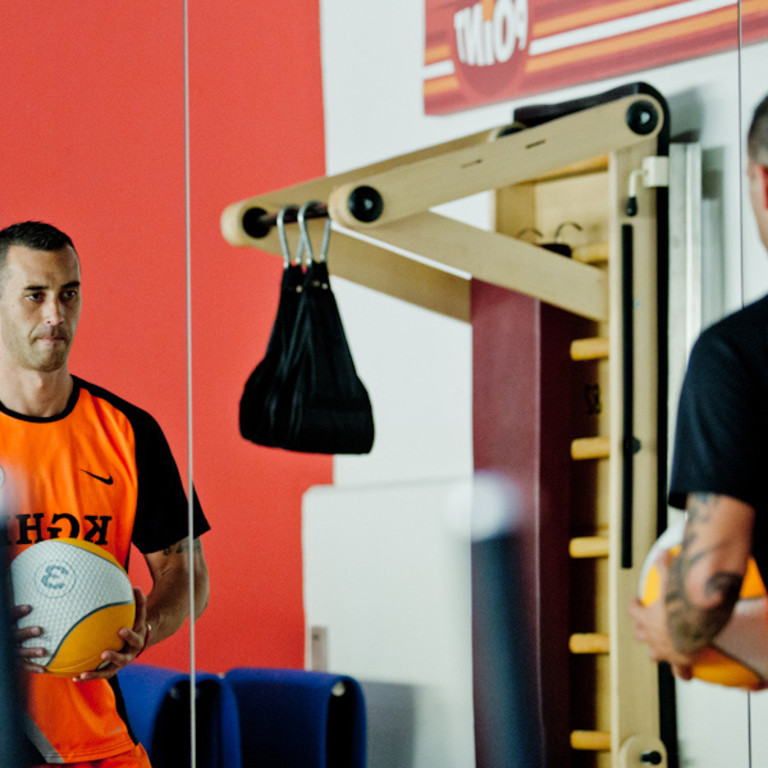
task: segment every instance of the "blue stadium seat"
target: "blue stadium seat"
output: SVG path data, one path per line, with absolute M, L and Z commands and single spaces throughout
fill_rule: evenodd
M 364 698 L 360 685 L 350 677 L 326 673 L 292 670 L 237 668 L 226 673 L 225 679 L 233 691 L 238 704 L 243 768 L 364 768 L 366 761 L 366 720 Z
M 130 722 L 136 736 L 146 748 L 154 768 L 177 768 L 191 763 L 190 710 L 190 674 L 142 664 L 132 664 L 120 671 L 118 677 Z M 239 768 L 241 762 L 240 739 L 237 705 L 233 692 L 220 675 L 198 672 L 196 676 L 196 716 L 197 764 L 209 768 Z

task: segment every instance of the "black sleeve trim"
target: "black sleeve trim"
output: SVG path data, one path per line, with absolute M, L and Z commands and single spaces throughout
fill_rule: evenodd
M 138 476 L 138 498 L 132 540 L 138 549 L 143 553 L 159 551 L 189 536 L 189 503 L 177 465 L 165 436 L 158 422 L 147 412 L 103 389 L 85 382 L 78 383 L 96 396 L 103 398 L 125 414 L 133 427 L 135 439 L 136 464 Z M 193 530 L 190 537 L 196 538 L 210 529 L 202 509 L 197 493 L 193 490 Z

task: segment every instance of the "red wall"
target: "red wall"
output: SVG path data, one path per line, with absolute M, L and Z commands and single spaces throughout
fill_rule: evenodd
M 300 499 L 307 486 L 331 481 L 331 458 L 290 454 L 249 444 L 238 436 L 237 409 L 242 386 L 264 350 L 276 304 L 280 267 L 276 257 L 231 248 L 220 237 L 218 221 L 222 208 L 238 199 L 324 173 L 324 157 L 318 9 L 316 1 L 189 0 L 193 454 L 195 482 L 213 529 L 203 540 L 212 580 L 211 606 L 196 627 L 197 664 L 216 671 L 238 665 L 297 667 L 303 664 L 303 614 L 301 590 Z M 45 0 L 8 0 L 0 13 L 2 117 L 0 121 L 0 226 L 31 217 L 52 222 L 71 234 L 82 258 L 85 304 L 71 365 L 73 372 L 104 385 L 151 411 L 164 427 L 185 475 L 187 470 L 187 387 L 183 25 L 182 5 L 137 0 L 80 0 L 72 4 Z M 188 666 L 188 637 L 183 633 L 148 652 L 146 661 L 181 668 Z M 146 573 L 135 556 L 131 570 L 135 580 L 146 585 Z

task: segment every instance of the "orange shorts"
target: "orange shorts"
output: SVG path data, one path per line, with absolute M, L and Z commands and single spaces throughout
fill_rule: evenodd
M 107 758 L 99 760 L 68 764 L 69 768 L 152 768 L 149 759 L 143 747 L 139 743 L 132 750 Z M 50 765 L 46 764 L 35 768 L 61 768 L 61 765 Z

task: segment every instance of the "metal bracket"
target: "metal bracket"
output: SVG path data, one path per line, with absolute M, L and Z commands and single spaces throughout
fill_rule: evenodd
M 618 764 L 619 768 L 643 768 L 647 766 L 655 765 L 664 767 L 668 766 L 666 747 L 658 738 L 647 734 L 638 734 L 628 738 L 620 748 Z
M 669 158 L 665 156 L 649 156 L 643 159 L 641 168 L 631 172 L 629 180 L 629 192 L 626 210 L 627 215 L 634 217 L 637 213 L 637 185 L 639 181 L 647 188 L 669 187 Z

